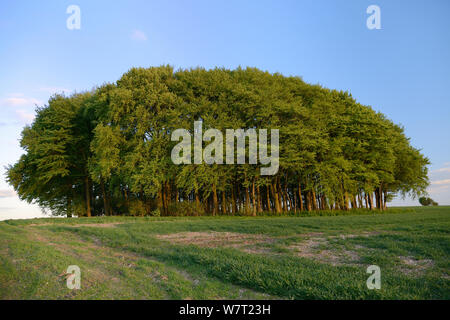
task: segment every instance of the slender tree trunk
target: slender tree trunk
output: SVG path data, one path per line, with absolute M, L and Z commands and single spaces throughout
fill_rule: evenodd
M 343 204 L 344 210 L 349 210 L 349 206 L 348 203 L 349 205 L 348 193 L 346 192 L 344 192 L 343 199 Z
M 276 189 L 275 190 L 277 194 L 278 204 L 279 204 L 280 212 L 281 212 L 283 208 L 281 207 L 283 206 L 282 199 L 280 183 L 279 178 L 278 176 L 276 179 L 275 185 Z
M 250 212 L 250 201 L 249 188 L 247 187 L 245 187 L 245 212 L 247 216 Z
M 261 198 L 260 187 L 261 186 L 257 185 L 257 210 L 260 214 L 263 210 L 262 209 L 262 203 Z
M 379 210 L 383 210 L 384 209 L 383 198 L 383 194 L 382 185 L 381 183 L 378 189 L 378 197 L 379 207 L 378 205 Z
M 291 206 L 291 202 L 287 191 L 287 180 L 286 183 L 285 183 L 283 191 L 284 191 L 285 205 L 285 209 L 286 207 L 285 211 L 287 211 L 292 210 Z
M 170 183 L 168 180 L 165 184 L 165 205 L 166 213 L 169 213 L 169 206 L 171 202 L 171 188 Z
M 91 217 L 91 195 L 90 184 L 90 180 L 88 176 L 86 176 L 85 179 L 85 183 L 86 201 L 86 213 L 87 217 Z
M 298 203 L 297 196 L 295 190 L 295 188 L 293 188 L 293 196 L 294 208 L 294 212 L 297 213 Z
M 168 214 L 167 213 L 166 211 L 167 205 L 166 193 L 165 182 L 163 182 L 162 185 L 161 189 L 162 195 L 162 210 L 161 214 L 164 215 Z
M 356 197 L 353 195 L 351 195 L 351 203 L 352 209 L 356 209 L 357 208 Z
M 201 207 L 200 199 L 199 197 L 199 193 L 197 189 L 195 191 L 195 200 L 197 209 L 200 209 Z
M 312 210 L 312 205 L 311 196 L 312 198 L 311 191 L 309 190 L 307 191 L 306 202 L 307 210 L 310 211 Z
M 255 216 L 256 216 L 257 209 L 256 204 L 256 199 L 255 186 L 255 182 L 253 178 L 252 187 L 252 204 L 253 206 L 252 211 L 252 215 Z
M 304 211 L 302 196 L 302 192 L 300 180 L 298 184 L 298 189 L 299 203 L 300 211 Z
M 237 211 L 238 213 L 241 209 L 241 190 L 239 184 L 236 184 L 236 195 L 237 199 L 236 197 L 237 203 Z
M 158 191 L 157 200 L 157 206 L 161 215 L 164 215 L 163 200 L 163 190 L 162 184 Z
M 323 195 L 322 193 L 322 208 L 323 210 L 327 210 L 329 209 L 328 207 L 327 200 L 324 193 Z
M 237 211 L 237 208 L 235 187 L 234 185 L 230 186 L 232 187 L 232 214 L 235 215 Z
M 276 184 L 274 183 L 271 184 L 271 189 L 274 200 L 275 208 L 277 213 L 281 213 L 281 206 L 278 197 L 278 193 L 276 188 Z
M 313 210 L 317 210 L 317 201 L 316 194 L 314 188 L 313 188 L 311 192 L 313 193 L 311 194 L 312 200 L 312 206 Z
M 272 209 L 270 199 L 270 190 L 269 190 L 270 188 L 268 183 L 266 186 L 266 197 L 267 207 L 267 211 L 272 211 Z
M 214 216 L 218 214 L 218 200 L 216 186 L 215 184 L 212 185 L 213 195 L 213 214 Z
M 374 198 L 375 202 L 375 208 L 379 210 L 380 208 L 379 200 L 379 196 L 378 189 L 375 189 L 374 194 L 375 194 Z
M 225 216 L 227 213 L 227 207 L 226 194 L 225 190 L 223 191 L 222 192 L 222 212 Z
M 373 194 L 372 192 L 368 194 L 368 197 L 370 210 L 374 210 L 373 199 Z
M 102 180 L 101 178 L 100 183 L 102 194 L 104 205 L 104 209 L 105 215 L 109 215 L 109 207 L 108 200 L 107 196 L 103 179 Z
M 358 195 L 359 208 L 363 208 L 363 203 L 362 199 L 361 192 L 359 192 Z

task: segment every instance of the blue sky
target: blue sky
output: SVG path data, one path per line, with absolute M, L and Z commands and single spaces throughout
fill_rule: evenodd
M 0 2 L 0 141 L 2 149 L 0 156 L 0 219 L 32 217 L 42 215 L 37 207 L 21 202 L 3 179 L 5 165 L 15 162 L 22 153 L 18 141 L 22 127 L 32 121 L 35 105 L 43 105 L 52 93 L 81 91 L 106 82 L 113 82 L 133 66 L 147 67 L 168 64 L 178 67 L 224 67 L 251 66 L 272 72 L 301 76 L 305 81 L 351 92 L 358 101 L 386 114 L 391 120 L 404 126 L 412 144 L 431 159 L 429 195 L 441 204 L 450 204 L 450 18 L 450 0 L 423 1 L 376 0 L 332 1 L 314 0 L 302 1 L 192 1 L 10 1 Z M 366 27 L 367 7 L 374 4 L 381 8 L 381 30 L 370 30 Z M 81 30 L 70 30 L 66 27 L 67 7 L 73 4 L 81 8 Z M 395 199 L 393 205 L 417 205 L 416 200 Z

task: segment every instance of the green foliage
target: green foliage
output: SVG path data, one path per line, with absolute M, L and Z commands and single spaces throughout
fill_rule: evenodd
M 34 122 L 23 129 L 21 143 L 25 152 L 17 162 L 7 168 L 7 179 L 23 200 L 36 203 L 56 215 L 96 216 L 101 215 L 151 215 L 157 209 L 161 215 L 194 215 L 211 214 L 254 215 L 269 212 L 347 210 L 353 208 L 386 209 L 386 203 L 396 195 L 422 196 L 428 184 L 427 169 L 428 159 L 410 145 L 403 129 L 369 107 L 360 104 L 348 93 L 308 84 L 298 77 L 287 77 L 251 68 L 230 70 L 219 68 L 208 70 L 201 68 L 174 71 L 170 66 L 146 68 L 132 68 L 113 84 L 106 84 L 91 91 L 68 96 L 58 95 L 51 98 L 46 106 L 38 108 Z M 275 177 L 260 176 L 260 165 L 173 165 L 170 153 L 175 143 L 170 140 L 174 129 L 184 128 L 193 133 L 195 120 L 202 120 L 204 130 L 215 128 L 223 132 L 227 129 L 280 129 L 280 169 Z
M 184 201 L 182 202 L 172 202 L 169 204 L 168 211 L 168 215 L 171 216 L 201 216 L 205 215 L 205 212 L 204 208 L 200 205 L 198 205 L 194 202 Z
M 420 197 L 419 199 L 419 203 L 424 206 L 430 206 L 430 205 L 434 206 L 438 206 L 438 203 L 436 202 L 432 199 L 428 197 Z

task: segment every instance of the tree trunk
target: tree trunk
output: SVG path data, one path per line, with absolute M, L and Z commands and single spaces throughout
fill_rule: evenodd
M 363 203 L 361 194 L 359 191 L 358 196 L 359 208 L 363 208 Z
M 171 190 L 170 183 L 168 180 L 165 184 L 165 208 L 167 215 L 169 212 L 169 207 L 171 200 Z
M 245 187 L 245 212 L 247 216 L 250 212 L 250 197 L 248 187 Z
M 357 209 L 356 197 L 353 195 L 351 195 L 351 203 L 352 209 Z
M 297 196 L 295 191 L 295 187 L 293 190 L 293 200 L 294 212 L 297 213 L 298 204 L 296 203 L 298 203 Z
M 323 195 L 322 193 L 322 208 L 323 210 L 327 210 L 329 209 L 328 207 L 327 200 L 324 193 Z
M 239 184 L 236 184 L 236 189 L 237 211 L 238 213 L 241 209 L 241 192 Z
M 368 194 L 368 197 L 370 210 L 374 210 L 373 198 L 373 194 L 372 192 Z
M 197 209 L 200 209 L 201 207 L 200 199 L 199 198 L 199 194 L 198 190 L 195 190 L 195 198 Z
M 317 210 L 317 203 L 316 194 L 314 189 L 313 187 L 311 196 L 312 198 L 312 206 L 313 210 Z
M 284 211 L 288 211 L 292 210 L 292 203 L 289 196 L 287 189 L 287 180 L 285 186 L 284 184 L 284 188 L 283 192 L 284 190 L 285 204 L 286 210 Z
M 163 202 L 163 195 L 162 186 L 161 186 L 158 191 L 157 200 L 157 206 L 159 210 L 161 215 L 165 214 L 164 213 Z
M 278 193 L 276 187 L 276 185 L 277 184 L 273 183 L 271 185 L 272 196 L 273 194 L 275 207 L 277 213 L 281 213 L 281 206 L 278 197 Z
M 89 179 L 90 180 L 88 176 L 85 177 L 85 182 L 86 202 L 86 213 L 87 217 L 91 217 L 91 198 L 90 183 Z
M 281 212 L 283 208 L 281 207 L 283 206 L 282 199 L 281 189 L 279 180 L 279 176 L 278 178 L 277 176 L 275 184 L 278 202 L 280 210 L 280 212 Z
M 256 216 L 257 207 L 256 206 L 256 199 L 255 186 L 255 182 L 253 178 L 252 187 L 252 204 L 253 206 L 252 211 L 252 215 L 255 216 Z
M 257 185 L 257 210 L 260 214 L 263 210 L 262 209 L 262 203 L 261 198 L 260 187 L 261 186 Z
M 235 186 L 233 185 L 231 186 L 232 190 L 232 214 L 235 215 L 237 211 L 236 194 L 235 190 Z
M 304 211 L 302 196 L 301 184 L 299 180 L 298 187 L 298 191 L 299 201 L 299 205 L 300 211 Z
M 104 209 L 105 215 L 109 215 L 110 211 L 109 212 L 109 207 L 108 200 L 103 179 L 101 179 L 100 182 L 101 189 L 103 200 L 104 205 Z
M 381 183 L 378 189 L 378 194 L 379 210 L 383 210 L 384 209 L 383 198 L 383 194 L 382 185 Z
M 225 216 L 226 215 L 228 210 L 227 209 L 226 192 L 224 191 L 222 191 L 222 212 Z
M 218 214 L 218 199 L 217 195 L 216 186 L 215 184 L 212 185 L 213 195 L 213 214 L 214 216 Z
M 313 210 L 312 209 L 311 198 L 312 197 L 311 195 L 311 191 L 309 191 L 311 190 L 307 191 L 306 202 L 308 212 L 309 211 Z
M 161 214 L 164 215 L 166 215 L 167 212 L 166 211 L 167 206 L 165 205 L 167 204 L 166 193 L 165 182 L 163 182 L 162 185 L 161 189 L 162 195 L 162 210 Z
M 348 193 L 346 192 L 344 192 L 343 199 L 343 204 L 344 210 L 349 210 L 349 207 L 348 202 L 349 204 Z

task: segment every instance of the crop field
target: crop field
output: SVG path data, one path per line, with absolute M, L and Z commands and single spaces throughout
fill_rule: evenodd
M 393 208 L 383 213 L 367 211 L 336 216 L 182 217 L 142 217 L 59 218 L 24 220 L 12 220 L 0 222 L 0 299 L 450 299 L 450 207 Z M 369 265 L 379 266 L 381 273 L 381 289 L 368 290 L 366 282 L 370 275 L 367 271 Z M 80 289 L 69 289 L 66 283 L 68 266 L 77 265 L 81 272 Z

